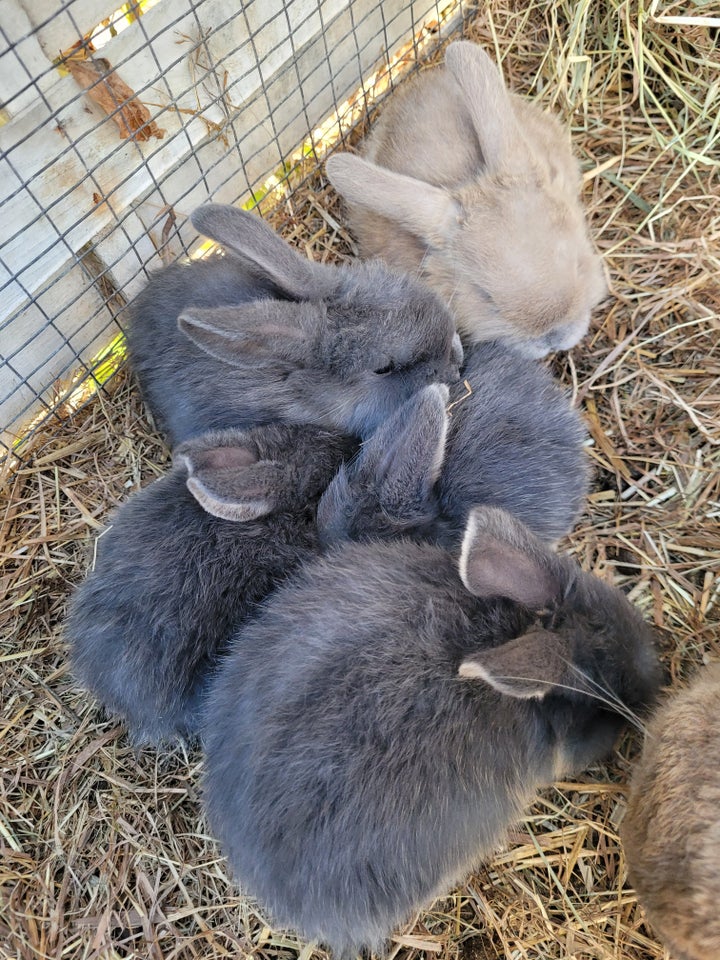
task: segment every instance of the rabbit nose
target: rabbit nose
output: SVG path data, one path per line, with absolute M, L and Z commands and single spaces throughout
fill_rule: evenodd
M 574 346 L 584 335 L 589 327 L 590 317 L 590 312 L 586 311 L 575 320 L 557 327 L 549 332 L 543 339 L 549 351 L 566 350 Z

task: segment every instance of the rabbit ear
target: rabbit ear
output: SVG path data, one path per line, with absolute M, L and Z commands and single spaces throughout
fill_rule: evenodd
M 282 480 L 282 471 L 280 465 L 273 461 L 259 461 L 253 444 L 249 442 L 243 446 L 239 440 L 233 445 L 208 446 L 206 438 L 201 437 L 185 443 L 176 449 L 174 456 L 176 461 L 182 463 L 188 471 L 187 488 L 205 511 L 219 518 L 237 522 L 242 522 L 258 518 L 271 512 L 277 504 L 278 494 Z
M 415 178 L 391 171 L 355 155 L 342 153 L 329 158 L 326 164 L 327 175 L 334 187 L 348 202 L 363 206 L 396 221 L 432 246 L 441 247 L 454 226 L 462 215 L 459 205 L 447 191 Z
M 470 512 L 463 541 L 459 566 L 460 576 L 467 589 L 476 596 L 485 597 L 498 596 L 513 600 L 533 609 L 541 609 L 551 604 L 562 593 L 563 585 L 562 566 L 557 557 L 538 540 L 525 525 L 503 510 L 492 507 L 476 507 Z
M 343 465 L 324 493 L 318 505 L 317 522 L 325 541 L 348 538 L 353 527 L 362 533 L 378 533 L 372 524 L 379 513 L 392 524 L 415 524 L 426 518 L 431 510 L 431 495 L 442 466 L 447 429 L 447 417 L 445 409 L 449 393 L 446 385 L 434 384 L 421 390 L 407 401 L 374 432 L 351 463 Z
M 459 677 L 483 680 L 503 694 L 518 698 L 542 698 L 559 686 L 567 687 L 570 680 L 571 664 L 571 651 L 567 640 L 557 634 L 538 628 L 497 647 L 476 652 L 466 658 L 461 664 L 458 671 Z
M 209 203 L 196 209 L 191 216 L 192 223 L 202 234 L 219 243 L 230 252 L 253 264 L 259 275 L 265 277 L 292 298 L 307 299 L 317 296 L 321 285 L 320 276 L 324 269 L 301 256 L 280 237 L 258 216 L 229 205 Z
M 363 446 L 358 459 L 359 466 L 365 465 L 380 483 L 379 498 L 381 508 L 392 518 L 400 518 L 428 499 L 439 476 L 443 461 L 448 423 L 445 407 L 449 393 L 447 386 L 434 384 L 421 390 L 401 407 L 394 416 L 387 420 Z
M 260 300 L 245 304 L 207 309 L 189 307 L 178 318 L 178 327 L 203 351 L 229 364 L 242 365 L 250 358 L 276 358 L 296 363 L 308 362 L 312 352 L 312 346 L 325 319 L 325 310 L 322 304 L 269 300 Z
M 502 75 L 497 66 L 481 47 L 469 41 L 456 41 L 448 47 L 445 60 L 446 67 L 460 88 L 481 148 L 484 164 L 489 172 L 519 168 L 523 168 L 526 151 L 521 130 L 517 120 L 510 95 L 505 87 Z

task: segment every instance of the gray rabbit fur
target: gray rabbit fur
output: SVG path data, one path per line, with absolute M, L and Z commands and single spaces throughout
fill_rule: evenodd
M 208 430 L 251 426 L 267 422 L 312 423 L 365 437 L 414 392 L 432 381 L 455 381 L 463 354 L 449 311 L 425 285 L 377 264 L 334 266 L 312 263 L 301 256 L 271 230 L 259 217 L 233 207 L 209 203 L 193 212 L 192 223 L 203 233 L 224 245 L 227 256 L 171 265 L 154 275 L 132 306 L 127 334 L 130 361 L 151 411 L 173 445 Z
M 442 393 L 427 389 L 413 396 L 367 440 L 354 460 L 346 463 L 321 499 L 317 514 L 323 542 L 406 535 L 436 541 L 454 550 L 461 544 L 470 509 L 481 504 L 498 506 L 513 514 L 543 541 L 552 542 L 570 532 L 584 504 L 589 482 L 589 468 L 583 445 L 586 435 L 581 417 L 545 368 L 499 343 L 478 343 L 467 350 L 462 381 L 451 388 L 448 417 Z
M 72 598 L 67 626 L 73 673 L 113 713 L 123 717 L 136 743 L 144 743 L 196 734 L 200 698 L 209 672 L 223 648 L 233 627 L 254 612 L 256 605 L 294 568 L 319 550 L 314 507 L 342 460 L 354 450 L 354 442 L 316 427 L 276 424 L 247 431 L 229 430 L 206 434 L 177 447 L 171 472 L 131 497 L 116 513 L 111 526 L 99 540 L 96 566 Z
M 459 565 L 442 547 L 405 540 L 345 545 L 306 565 L 264 604 L 261 614 L 237 633 L 209 689 L 205 722 L 206 770 L 204 793 L 210 823 L 244 892 L 260 898 L 278 925 L 289 926 L 346 957 L 363 948 L 380 949 L 392 930 L 459 879 L 500 843 L 507 827 L 520 816 L 539 786 L 602 757 L 611 747 L 628 710 L 641 710 L 656 694 L 659 670 L 651 631 L 620 591 L 581 571 L 572 560 L 552 554 L 525 527 L 499 508 L 483 507 L 471 512 Z
M 363 257 L 381 257 L 389 264 L 418 274 L 449 303 L 465 340 L 507 339 L 532 358 L 572 346 L 587 332 L 591 309 L 606 295 L 603 267 L 590 239 L 579 195 L 581 178 L 567 135 L 556 119 L 535 105 L 506 90 L 498 67 L 480 47 L 465 40 L 448 45 L 444 66 L 425 70 L 391 96 L 363 146 L 363 157 L 339 153 L 327 161 L 327 177 L 348 203 L 348 218 Z

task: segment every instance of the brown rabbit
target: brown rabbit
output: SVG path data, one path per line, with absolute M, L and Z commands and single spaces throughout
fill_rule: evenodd
M 579 196 L 581 177 L 566 133 L 555 118 L 506 89 L 501 74 L 489 56 L 473 43 L 462 41 L 449 45 L 444 66 L 426 71 L 391 98 L 364 146 L 363 157 L 340 153 L 327 161 L 327 177 L 348 202 L 349 219 L 364 257 L 382 257 L 390 264 L 419 274 L 451 305 L 460 331 L 470 341 L 507 339 L 533 358 L 574 345 L 587 331 L 591 310 L 607 291 L 601 262 L 590 240 Z
M 633 776 L 626 815 L 621 830 L 631 880 L 651 922 L 678 960 L 711 960 L 720 956 L 720 737 L 720 663 L 716 663 L 701 672 L 690 686 L 663 704 L 649 723 L 643 755 Z

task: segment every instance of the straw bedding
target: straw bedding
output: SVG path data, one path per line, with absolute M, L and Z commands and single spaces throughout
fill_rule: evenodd
M 620 584 L 656 626 L 672 685 L 680 682 L 704 661 L 719 658 L 720 476 L 720 349 L 718 345 L 720 222 L 717 103 L 718 27 L 694 23 L 685 4 L 654 4 L 649 14 L 626 2 L 509 3 L 498 0 L 466 19 L 464 34 L 501 54 L 513 88 L 539 97 L 569 120 L 586 175 L 586 199 L 595 236 L 609 267 L 613 295 L 596 313 L 590 338 L 552 364 L 586 412 L 595 482 L 586 512 L 565 545 L 585 568 Z M 0 955 L 21 958 L 200 958 L 234 956 L 309 959 L 315 949 L 270 929 L 261 909 L 236 894 L 199 811 L 200 754 L 180 748 L 134 753 L 120 727 L 73 685 L 66 664 L 61 627 L 68 593 L 87 571 L 95 540 L 112 508 L 167 468 L 168 452 L 149 422 L 130 376 L 121 370 L 83 410 L 35 434 L 23 465 L 0 475 L 2 716 L 0 722 Z M 496 857 L 456 890 L 413 920 L 392 948 L 398 956 L 493 960 L 498 957 L 648 960 L 665 957 L 630 890 L 616 832 L 638 740 L 628 733 L 610 761 L 545 791 Z M 336 198 L 317 172 L 268 215 L 285 236 L 319 260 L 342 258 L 353 252 Z

